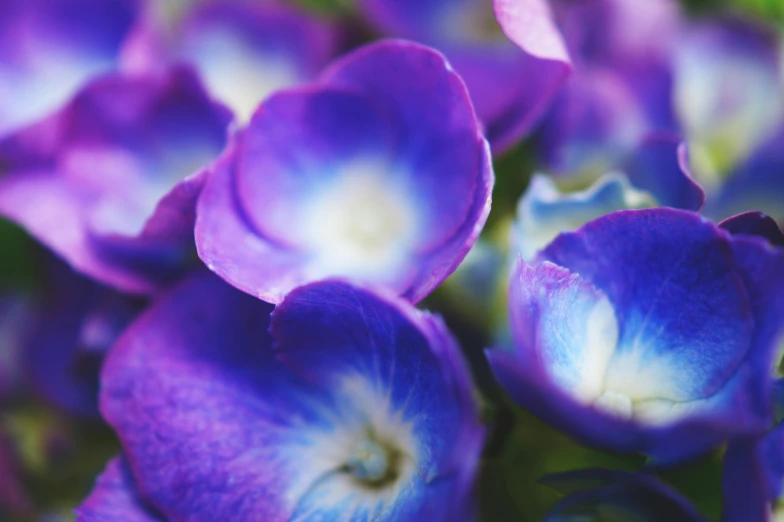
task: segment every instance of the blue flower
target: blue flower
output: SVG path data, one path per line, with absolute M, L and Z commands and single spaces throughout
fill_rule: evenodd
M 404 301 L 333 281 L 315 283 L 295 289 L 276 309 L 229 286 L 211 274 L 199 272 L 160 299 L 129 328 L 107 358 L 102 377 L 101 409 L 119 436 L 127 463 L 115 460 L 79 512 L 81 521 L 104 520 L 122 504 L 130 520 L 270 521 L 347 519 L 457 521 L 472 518 L 472 484 L 484 436 L 472 394 L 470 376 L 457 346 L 439 318 L 418 311 Z
M 487 352 L 496 375 L 515 400 L 558 428 L 587 443 L 623 451 L 640 451 L 665 462 L 694 456 L 731 437 L 759 433 L 767 428 L 771 414 L 769 375 L 784 306 L 784 250 L 774 248 L 762 239 L 743 235 L 733 237 L 694 213 L 666 208 L 614 212 L 590 222 L 577 231 L 559 235 L 531 264 L 520 262 L 510 284 L 509 303 L 514 349 Z
M 668 206 L 698 211 L 704 203 L 704 194 L 683 168 L 685 148 L 677 139 L 665 136 L 652 136 L 645 140 L 618 170 L 607 173 L 587 189 L 575 192 L 561 193 L 553 180 L 545 175 L 538 174 L 533 177 L 527 190 L 519 202 L 512 233 L 513 252 L 528 262 L 561 232 L 574 230 L 586 223 L 605 214 L 618 210 L 646 208 L 657 206 Z

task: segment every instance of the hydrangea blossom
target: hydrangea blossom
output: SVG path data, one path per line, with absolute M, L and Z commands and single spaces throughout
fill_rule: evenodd
M 0 6 L 0 32 L 3 36 L 0 46 L 0 137 L 34 122 L 58 109 L 95 75 L 118 69 L 123 43 L 141 12 L 141 1 L 134 0 L 4 0 Z
M 748 160 L 754 151 L 774 137 L 784 118 L 784 59 L 779 36 L 761 25 L 736 19 L 718 19 L 693 25 L 680 39 L 673 67 L 675 80 L 674 103 L 684 133 L 689 144 L 692 167 L 697 178 L 711 193 L 720 186 L 723 179 Z M 781 150 L 779 135 L 777 149 Z M 746 208 L 742 210 L 765 210 Z
M 329 520 L 339 516 L 348 520 L 460 521 L 470 519 L 473 510 L 472 483 L 483 438 L 468 372 L 457 345 L 439 318 L 417 311 L 405 301 L 333 281 L 314 283 L 294 290 L 276 309 L 229 286 L 212 274 L 198 272 L 159 300 L 129 328 L 107 358 L 102 377 L 102 412 L 119 436 L 127 461 L 114 460 L 78 512 L 82 522 L 112 519 L 135 520 Z
M 32 391 L 62 411 L 81 416 L 93 417 L 98 415 L 98 380 L 99 368 L 105 354 L 121 332 L 144 307 L 145 300 L 117 292 L 77 274 L 66 264 L 50 255 L 43 255 L 43 262 L 45 287 L 32 306 L 27 333 L 22 340 L 18 354 L 26 382 Z
M 316 83 L 277 93 L 262 103 L 249 125 L 215 164 L 197 205 L 196 242 L 201 259 L 214 271 L 237 287 L 270 302 L 279 302 L 287 292 L 298 285 L 330 276 L 345 276 L 357 281 L 381 284 L 413 301 L 419 301 L 449 275 L 461 261 L 481 231 L 489 211 L 493 176 L 488 148 L 477 123 L 463 83 L 440 54 L 419 44 L 401 41 L 384 41 L 359 49 L 331 66 Z
M 585 190 L 561 193 L 552 179 L 542 174 L 534 175 L 526 192 L 518 203 L 517 215 L 512 229 L 512 241 L 514 256 L 521 255 L 528 262 L 561 232 L 573 230 L 598 217 L 617 210 L 647 208 L 657 206 L 668 206 L 698 211 L 704 203 L 704 194 L 684 169 L 685 147 L 677 140 L 664 136 L 651 136 L 641 144 L 620 170 L 607 173 Z
M 505 0 L 495 2 L 496 21 L 491 0 L 362 0 L 357 4 L 365 18 L 386 35 L 407 38 L 433 46 L 445 54 L 466 83 L 485 133 L 495 152 L 502 152 L 530 131 L 567 77 L 570 70 L 569 60 L 562 38 L 553 24 L 546 0 Z
M 152 292 L 180 272 L 192 249 L 195 200 L 204 181 L 203 167 L 216 157 L 225 143 L 230 114 L 210 100 L 193 74 L 185 70 L 173 70 L 160 77 L 105 76 L 90 83 L 66 107 L 50 117 L 0 142 L 0 162 L 4 173 L 0 178 L 0 214 L 14 221 L 79 271 L 101 282 L 129 292 Z
M 673 0 L 653 0 L 642 3 L 631 0 L 588 0 L 579 2 L 553 1 L 556 21 L 565 41 L 574 65 L 574 71 L 546 114 L 538 140 L 541 158 L 548 172 L 564 176 L 597 176 L 617 167 L 650 132 L 671 132 L 677 130 L 670 101 L 672 94 L 672 47 L 678 31 L 680 17 L 677 5 Z
M 784 165 L 784 122 L 782 127 L 769 139 L 753 152 L 750 157 L 727 173 L 723 182 L 712 190 L 706 204 L 705 213 L 715 219 L 721 219 L 746 211 L 761 211 L 776 221 L 780 226 L 784 226 Z
M 561 234 L 530 265 L 521 260 L 510 282 L 509 303 L 514 349 L 489 351 L 488 355 L 495 374 L 514 399 L 555 426 L 587 443 L 623 451 L 640 451 L 665 462 L 693 456 L 730 437 L 759 433 L 767 427 L 771 412 L 769 374 L 784 305 L 784 250 L 774 248 L 761 238 L 742 235 L 732 237 L 694 213 L 666 208 L 614 212 L 591 222 L 575 232 Z
M 323 19 L 305 13 L 287 3 L 267 1 L 227 0 L 211 0 L 185 4 L 177 15 L 168 20 L 159 15 L 149 15 L 136 29 L 126 49 L 126 66 L 134 71 L 153 72 L 170 63 L 188 63 L 196 68 L 210 93 L 233 110 L 239 122 L 246 123 L 262 100 L 278 89 L 313 79 L 337 52 L 341 38 L 337 27 Z

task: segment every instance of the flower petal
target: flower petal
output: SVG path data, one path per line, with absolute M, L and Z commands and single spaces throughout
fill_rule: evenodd
M 210 101 L 193 75 L 185 70 L 174 70 L 159 78 L 110 75 L 98 79 L 88 85 L 62 110 L 48 119 L 19 132 L 0 143 L 0 154 L 8 169 L 0 181 L 0 213 L 25 227 L 30 233 L 81 272 L 111 286 L 135 293 L 151 292 L 180 273 L 191 249 L 195 199 L 203 184 L 203 175 L 198 171 L 217 155 L 224 144 L 229 117 L 225 110 Z
M 168 519 L 215 520 L 230 514 L 233 520 L 297 520 L 338 511 L 362 516 L 383 513 L 384 521 L 397 514 L 446 520 L 452 506 L 439 495 L 467 498 L 483 437 L 473 403 L 468 403 L 467 374 L 450 352 L 457 348 L 428 319 L 398 300 L 389 300 L 341 283 L 317 283 L 297 290 L 275 312 L 271 336 L 267 333 L 271 306 L 234 289 L 209 273 L 199 272 L 166 295 L 129 328 L 108 357 L 102 377 L 102 413 L 118 432 L 142 496 L 149 499 Z M 371 490 L 360 488 L 344 470 L 358 440 L 368 436 L 368 430 L 402 452 L 394 487 Z M 394 354 L 401 357 L 384 369 Z
M 165 522 L 166 520 L 142 501 L 136 489 L 135 483 L 125 457 L 121 455 L 111 460 L 104 471 L 99 477 L 93 490 L 90 495 L 76 510 L 76 522 Z
M 620 335 L 618 349 L 613 360 L 609 387 L 619 386 L 640 399 L 655 397 L 679 401 L 709 396 L 719 389 L 735 371 L 749 350 L 752 325 L 748 296 L 735 267 L 731 249 L 716 227 L 696 215 L 669 209 L 646 210 L 617 212 L 591 222 L 577 232 L 561 235 L 542 253 L 542 257 L 579 274 L 607 294 L 618 318 Z

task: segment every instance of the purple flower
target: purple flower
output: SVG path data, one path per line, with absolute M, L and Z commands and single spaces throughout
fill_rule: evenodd
M 574 72 L 556 98 L 544 119 L 539 139 L 542 160 L 549 173 L 565 176 L 597 176 L 625 161 L 642 140 L 651 133 L 670 132 L 677 130 L 670 101 L 672 94 L 672 45 L 678 33 L 679 15 L 676 3 L 670 0 L 654 0 L 640 4 L 632 0 L 588 0 L 581 2 L 554 1 L 555 18 L 563 35 L 574 64 Z
M 146 304 L 144 300 L 114 291 L 76 273 L 67 265 L 53 256 L 47 254 L 44 258 L 43 291 L 32 307 L 30 325 L 19 354 L 27 384 L 37 394 L 63 411 L 82 416 L 98 416 L 98 378 L 100 365 L 107 351 L 122 331 Z
M 745 437 L 733 441 L 729 444 L 724 458 L 723 475 L 724 522 L 771 521 L 772 507 L 781 496 L 784 483 L 784 423 L 781 423 L 762 438 Z
M 784 156 L 784 123 L 772 138 L 767 140 L 746 160 L 731 170 L 719 186 L 713 188 L 706 203 L 705 213 L 712 218 L 719 219 L 746 211 L 762 211 L 776 221 L 780 227 L 784 225 Z
M 335 275 L 383 285 L 414 302 L 421 300 L 454 270 L 476 239 L 488 215 L 493 177 L 490 157 L 462 83 L 441 55 L 416 43 L 387 41 L 366 46 L 334 64 L 316 83 L 274 94 L 261 105 L 248 127 L 214 166 L 197 205 L 196 242 L 200 257 L 214 271 L 235 286 L 274 304 L 297 285 Z
M 127 65 L 135 70 L 154 71 L 170 63 L 185 62 L 195 67 L 212 95 L 232 109 L 241 123 L 247 122 L 260 102 L 275 90 L 313 79 L 337 52 L 341 37 L 336 26 L 281 2 L 259 2 L 236 0 L 210 0 L 186 6 L 178 19 L 168 24 L 153 17 L 137 28 L 127 50 Z
M 470 377 L 457 345 L 439 318 L 416 310 L 407 302 L 333 281 L 314 283 L 294 290 L 271 314 L 272 306 L 238 291 L 207 272 L 198 272 L 160 299 L 130 327 L 111 351 L 102 373 L 101 410 L 120 437 L 130 474 L 121 460 L 111 464 L 88 501 L 79 509 L 81 521 L 107 520 L 121 505 L 129 520 L 155 520 L 151 510 L 161 514 L 160 520 L 246 521 L 331 520 L 339 515 L 347 519 L 455 521 L 471 518 L 473 478 L 484 434 L 472 396 Z
M 92 77 L 117 68 L 123 42 L 129 33 L 139 14 L 141 2 L 136 0 L 4 0 L 0 6 L 0 32 L 3 36 L 0 46 L 0 136 L 39 120 L 59 108 L 69 99 Z
M 82 273 L 101 282 L 129 292 L 151 292 L 178 274 L 192 250 L 195 201 L 203 183 L 202 167 L 215 158 L 225 144 L 229 114 L 209 99 L 194 76 L 185 70 L 176 70 L 157 78 L 110 75 L 91 82 L 67 106 L 49 118 L 0 141 L 0 214 L 14 221 Z
M 782 124 L 784 120 L 784 58 L 778 33 L 759 24 L 737 19 L 717 19 L 695 24 L 685 31 L 678 44 L 676 58 L 673 65 L 675 80 L 674 103 L 683 132 L 689 145 L 692 170 L 710 194 L 738 167 L 746 163 L 758 148 L 778 135 L 776 147 L 781 158 Z M 763 210 L 747 208 L 742 210 Z
M 510 284 L 509 303 L 514 349 L 487 352 L 496 375 L 515 400 L 563 431 L 587 443 L 623 451 L 640 451 L 665 462 L 693 456 L 732 436 L 759 433 L 767 428 L 771 413 L 771 391 L 768 379 L 784 307 L 784 249 L 775 249 L 760 237 L 731 236 L 694 213 L 666 208 L 614 212 L 590 222 L 577 231 L 559 235 L 530 265 L 520 262 Z
M 527 134 L 538 120 L 569 73 L 569 59 L 560 35 L 552 23 L 549 9 L 545 0 L 500 0 L 495 2 L 496 22 L 491 0 L 361 0 L 358 7 L 365 18 L 386 35 L 412 39 L 434 47 L 443 52 L 466 83 L 479 118 L 485 126 L 485 133 L 495 152 L 503 151 Z

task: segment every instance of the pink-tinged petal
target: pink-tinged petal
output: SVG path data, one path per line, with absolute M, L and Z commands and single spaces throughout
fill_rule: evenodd
M 527 53 L 538 58 L 559 61 L 566 64 L 570 63 L 569 55 L 562 37 L 554 22 L 552 12 L 546 0 L 494 0 L 494 7 L 497 18 L 505 34 L 522 49 Z

